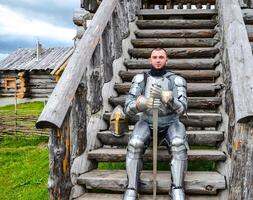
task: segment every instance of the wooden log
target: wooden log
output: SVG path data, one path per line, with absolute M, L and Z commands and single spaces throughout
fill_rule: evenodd
M 203 127 L 201 128 L 210 127 L 215 127 L 222 121 L 222 117 L 221 114 L 217 113 L 187 113 L 187 117 L 186 115 L 181 116 L 180 119 L 180 120 L 185 126 L 190 127 Z M 133 119 L 129 119 L 129 124 L 132 125 L 136 123 L 139 119 L 138 115 L 137 117 L 136 115 Z M 108 113 L 110 112 L 104 114 L 104 118 L 108 123 L 111 115 L 111 113 Z
M 78 179 L 78 184 L 86 184 L 88 189 L 100 189 L 114 191 L 124 191 L 127 186 L 127 181 L 126 172 L 122 170 L 114 170 L 116 171 L 108 170 L 109 171 L 103 170 L 94 170 L 82 175 Z M 216 172 L 187 172 L 185 179 L 185 187 L 186 193 L 203 194 L 216 194 L 218 189 L 225 189 L 226 185 L 225 180 L 223 176 Z M 158 185 L 157 183 L 158 188 L 157 189 L 158 193 L 168 193 L 171 182 L 170 172 L 166 171 L 161 171 L 163 172 L 158 172 L 157 177 Z M 142 182 L 140 190 L 142 192 L 152 193 L 152 171 L 142 171 L 141 176 L 141 182 Z
M 84 26 L 86 22 L 87 19 L 91 19 L 92 17 L 92 15 L 86 10 L 82 8 L 78 8 L 80 9 L 76 9 L 74 12 L 73 19 L 74 24 L 78 26 Z
M 252 82 L 253 70 L 253 65 L 252 61 L 253 59 L 252 50 L 248 38 L 247 32 L 244 23 L 239 3 L 235 0 L 225 0 L 219 2 L 219 11 L 221 14 L 220 23 L 222 26 L 224 42 L 225 46 L 226 60 L 228 67 L 230 71 L 231 81 L 231 85 L 233 97 L 235 113 L 235 118 L 236 122 L 245 122 L 253 118 L 253 108 L 250 104 L 250 102 L 253 102 Z
M 168 39 L 164 39 L 158 38 L 160 39 L 132 39 L 131 41 L 132 43 L 135 48 L 152 48 L 159 47 L 163 48 L 176 47 L 212 47 L 219 41 L 209 38 L 204 38 L 206 39 L 200 38 L 193 39 L 185 38 L 180 38 L 176 39 L 172 38 Z
M 166 67 L 171 70 L 172 69 L 178 70 L 185 69 L 189 70 L 194 69 L 202 70 L 203 69 L 213 69 L 219 64 L 219 60 L 213 59 L 169 59 L 169 61 Z M 128 60 L 127 58 L 124 62 L 124 63 L 128 69 L 150 69 L 151 67 L 151 65 L 148 60 L 143 59 L 133 60 L 135 59 Z
M 116 194 L 98 193 L 87 193 L 85 194 L 76 200 L 102 200 L 107 199 L 114 200 L 118 200 L 122 198 L 122 194 Z M 192 195 L 186 195 L 186 200 L 219 200 L 217 196 L 209 195 L 196 195 L 198 196 Z M 153 196 L 151 195 L 141 195 L 143 194 L 139 195 L 139 199 L 142 200 L 152 200 L 153 198 Z M 157 195 L 156 200 L 168 200 L 168 195 Z
M 140 29 L 190 29 L 188 28 L 194 29 L 192 28 L 201 29 L 205 29 L 214 28 L 217 23 L 217 21 L 215 20 L 139 20 L 135 22 Z
M 171 72 L 181 76 L 186 79 L 188 83 L 191 82 L 206 82 L 211 81 L 209 82 L 214 82 L 217 77 L 219 77 L 220 73 L 219 71 L 209 70 L 171 70 Z M 131 81 L 135 75 L 140 74 L 144 72 L 146 72 L 149 70 L 133 70 L 129 71 L 119 71 L 119 75 L 125 83 L 125 81 Z
M 201 18 L 211 17 L 218 14 L 217 11 L 218 10 L 195 10 L 187 8 L 189 9 L 187 10 L 180 10 L 172 9 L 164 10 L 146 9 L 141 9 L 137 14 L 144 17 L 152 17 L 154 20 L 154 17 L 158 17 L 160 18 L 172 16 L 179 16 Z
M 122 162 L 126 161 L 126 155 L 127 149 L 125 148 L 121 149 L 117 148 L 100 148 L 89 152 L 88 157 L 89 159 L 98 161 L 99 162 Z M 225 161 L 226 159 L 226 155 L 222 152 L 218 150 L 190 150 L 186 153 L 188 154 L 188 160 L 191 161 L 201 160 L 202 161 Z M 159 150 L 158 148 L 157 159 L 159 161 L 169 161 L 171 158 L 171 154 L 168 153 L 168 150 L 164 149 Z M 152 160 L 152 149 L 147 149 L 144 155 L 143 160 L 145 162 L 151 162 Z
M 253 13 L 252 9 L 242 9 L 242 13 L 245 24 L 247 24 L 248 26 L 248 24 L 252 25 L 253 23 Z
M 216 91 L 222 88 L 221 84 L 200 83 L 191 83 L 187 84 L 187 92 L 188 96 L 214 96 L 216 93 Z M 127 83 L 129 82 L 125 83 L 115 84 L 114 89 L 120 94 L 127 94 L 129 91 L 131 83 Z
M 216 33 L 217 32 L 213 29 L 184 29 L 166 30 L 159 30 L 153 29 L 155 30 L 139 30 L 135 31 L 135 34 L 137 38 L 213 38 L 213 37 Z
M 50 173 L 48 182 L 49 198 L 52 199 L 63 199 L 67 200 L 69 196 L 72 185 L 70 179 L 70 133 L 69 120 L 69 116 L 67 115 L 61 128 L 59 129 L 52 129 L 50 136 L 48 147 L 49 147 L 49 162 L 50 170 L 49 168 Z
M 233 137 L 231 143 L 228 145 L 232 145 L 231 152 L 231 171 L 230 182 L 229 195 L 229 199 L 253 199 L 253 187 L 252 183 L 253 177 L 253 159 L 252 161 L 253 153 L 253 147 L 252 149 L 253 141 L 253 137 L 252 133 L 253 127 L 253 121 L 251 120 L 250 122 L 237 124 L 233 127 Z
M 111 16 L 113 11 L 116 6 L 117 2 L 116 0 L 104 0 L 99 7 L 84 35 L 78 44 L 75 51 L 70 59 L 70 60 L 60 79 L 46 105 L 36 124 L 36 128 L 55 127 L 60 127 L 63 121 L 72 100 L 74 96 L 81 79 L 89 63 L 93 53 L 105 28 L 105 27 Z
M 223 132 L 219 131 L 206 131 L 202 130 L 204 131 L 186 131 L 186 134 L 189 145 L 194 146 L 204 146 L 202 145 L 209 146 L 215 146 L 224 140 Z M 103 131 L 99 132 L 97 136 L 98 136 L 99 140 L 105 145 L 116 146 L 125 146 L 128 144 L 130 136 L 132 135 L 132 130 L 128 132 L 123 136 L 121 137 L 116 137 L 112 135 L 111 131 Z M 162 143 L 163 146 L 166 143 Z
M 157 18 L 161 19 L 166 17 L 167 18 L 171 16 L 181 16 L 193 18 L 210 18 L 218 14 L 217 10 L 200 10 L 186 9 L 188 10 L 182 9 L 178 10 L 174 9 L 164 10 L 146 9 L 141 9 L 137 14 L 146 18 L 147 17 L 149 17 L 153 19 L 157 19 Z
M 165 48 L 168 54 L 168 57 L 171 58 L 214 58 L 214 57 L 218 52 L 219 54 L 219 49 L 215 47 L 207 47 L 205 48 Z M 137 58 L 149 58 L 152 50 L 151 48 L 136 48 L 132 49 L 129 49 L 128 52 L 132 57 Z
M 222 101 L 221 97 L 188 97 L 188 108 L 193 108 L 206 109 L 210 109 L 210 110 L 214 109 L 218 106 L 221 105 Z M 114 106 L 115 106 L 119 105 L 124 106 L 126 97 L 125 95 L 122 95 L 118 97 L 111 97 L 109 98 L 109 102 Z
M 172 4 L 176 4 L 174 5 L 181 3 L 185 4 L 190 2 L 190 3 L 194 4 L 201 3 L 203 4 L 210 3 L 214 5 L 216 1 L 217 0 L 173 0 L 172 2 L 174 3 Z M 166 3 L 171 1 L 172 0 L 152 0 L 151 3 L 154 4 L 158 4 L 156 5 L 162 4 L 166 4 Z

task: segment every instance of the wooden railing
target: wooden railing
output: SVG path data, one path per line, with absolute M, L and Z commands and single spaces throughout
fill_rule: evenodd
M 143 0 L 142 4 L 144 9 L 210 9 L 215 7 L 216 0 Z
M 253 199 L 252 171 L 253 163 L 252 156 L 253 158 L 253 108 L 252 104 L 253 100 L 253 84 L 252 80 L 253 74 L 253 59 L 252 50 L 249 41 L 241 10 L 240 0 L 219 0 L 217 4 L 219 16 L 221 31 L 220 30 L 222 45 L 221 51 L 223 62 L 223 75 L 225 87 L 224 100 L 224 115 L 223 119 L 227 122 L 227 127 L 222 127 L 225 131 L 225 139 L 223 147 L 228 156 L 224 167 L 219 166 L 219 169 L 226 173 L 226 178 L 228 185 L 227 197 L 222 199 Z
M 46 106 L 43 110 L 36 124 L 36 128 L 60 128 L 63 123 L 65 117 L 71 103 L 75 95 L 77 88 L 86 69 L 90 62 L 92 56 L 105 28 L 107 23 L 111 17 L 112 13 L 116 6 L 118 0 L 103 0 L 95 15 L 93 19 L 89 25 L 70 60 L 68 65 L 63 73 L 52 94 L 50 97 Z

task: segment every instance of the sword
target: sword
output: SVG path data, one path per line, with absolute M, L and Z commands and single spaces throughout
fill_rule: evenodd
M 154 106 L 153 107 L 153 200 L 156 200 L 157 186 L 157 155 L 158 132 L 158 108 Z

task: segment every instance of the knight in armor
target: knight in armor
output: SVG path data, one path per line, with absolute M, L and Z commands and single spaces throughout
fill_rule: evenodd
M 171 190 L 171 196 L 173 200 L 185 200 L 184 185 L 184 174 L 187 169 L 187 154 L 188 144 L 186 140 L 186 133 L 184 125 L 179 120 L 179 116 L 183 114 L 187 109 L 186 81 L 181 77 L 173 73 L 166 70 L 166 65 L 169 60 L 165 49 L 157 48 L 152 50 L 149 60 L 152 67 L 150 71 L 137 75 L 133 78 L 130 90 L 126 100 L 124 110 L 127 115 L 132 118 L 139 114 L 139 121 L 135 124 L 133 132 L 127 147 L 126 164 L 128 183 L 127 189 L 124 194 L 123 200 L 134 200 L 138 199 L 138 195 L 140 184 L 140 175 L 143 164 L 143 155 L 150 143 L 152 138 L 152 108 L 155 103 L 158 108 L 158 137 L 166 141 L 169 153 L 173 155 L 170 163 L 171 167 L 171 175 L 172 179 Z

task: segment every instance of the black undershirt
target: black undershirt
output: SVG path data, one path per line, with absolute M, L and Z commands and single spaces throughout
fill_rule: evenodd
M 166 67 L 161 68 L 163 69 L 158 70 L 153 67 L 152 67 L 150 71 L 148 73 L 152 76 L 162 76 L 167 73 Z

